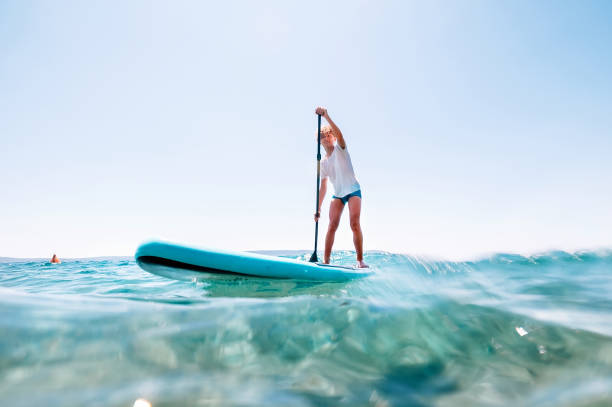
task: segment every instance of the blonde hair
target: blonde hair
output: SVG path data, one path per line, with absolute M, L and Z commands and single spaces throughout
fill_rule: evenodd
M 330 125 L 325 125 L 321 127 L 321 134 L 330 133 L 331 133 L 331 135 L 335 137 L 335 134 L 334 134 L 332 129 Z

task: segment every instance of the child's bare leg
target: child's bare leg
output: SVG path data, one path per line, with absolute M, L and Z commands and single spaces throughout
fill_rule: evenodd
M 357 262 L 359 265 L 359 267 L 368 267 L 368 265 L 363 262 L 363 236 L 360 224 L 361 198 L 357 196 L 354 196 L 349 198 L 348 204 L 349 208 L 350 224 L 351 229 L 353 232 L 353 240 L 356 251 L 357 258 Z
M 344 208 L 344 205 L 341 200 L 337 199 L 332 199 L 330 204 L 329 215 L 329 224 L 325 242 L 324 263 L 328 264 L 330 262 L 330 258 L 331 252 L 335 237 L 335 233 L 338 227 L 342 212 Z

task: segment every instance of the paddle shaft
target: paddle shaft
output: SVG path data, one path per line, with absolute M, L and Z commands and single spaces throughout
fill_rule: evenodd
M 319 205 L 320 183 L 320 165 L 321 155 L 320 151 L 321 121 L 321 115 L 318 115 L 318 131 L 317 154 L 317 172 L 316 195 L 316 213 L 319 213 Z M 315 238 L 314 251 L 310 259 L 310 262 L 318 262 L 317 255 L 318 231 L 318 217 L 315 221 Z

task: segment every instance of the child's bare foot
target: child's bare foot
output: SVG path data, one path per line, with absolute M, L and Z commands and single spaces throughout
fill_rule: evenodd
M 364 260 L 358 260 L 357 263 L 359 268 L 369 268 L 369 264 L 368 266 L 365 262 L 362 261 Z

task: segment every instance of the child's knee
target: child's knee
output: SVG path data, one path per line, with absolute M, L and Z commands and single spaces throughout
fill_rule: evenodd
M 339 220 L 331 220 L 328 225 L 328 230 L 332 232 L 334 232 L 338 229 L 339 225 Z

